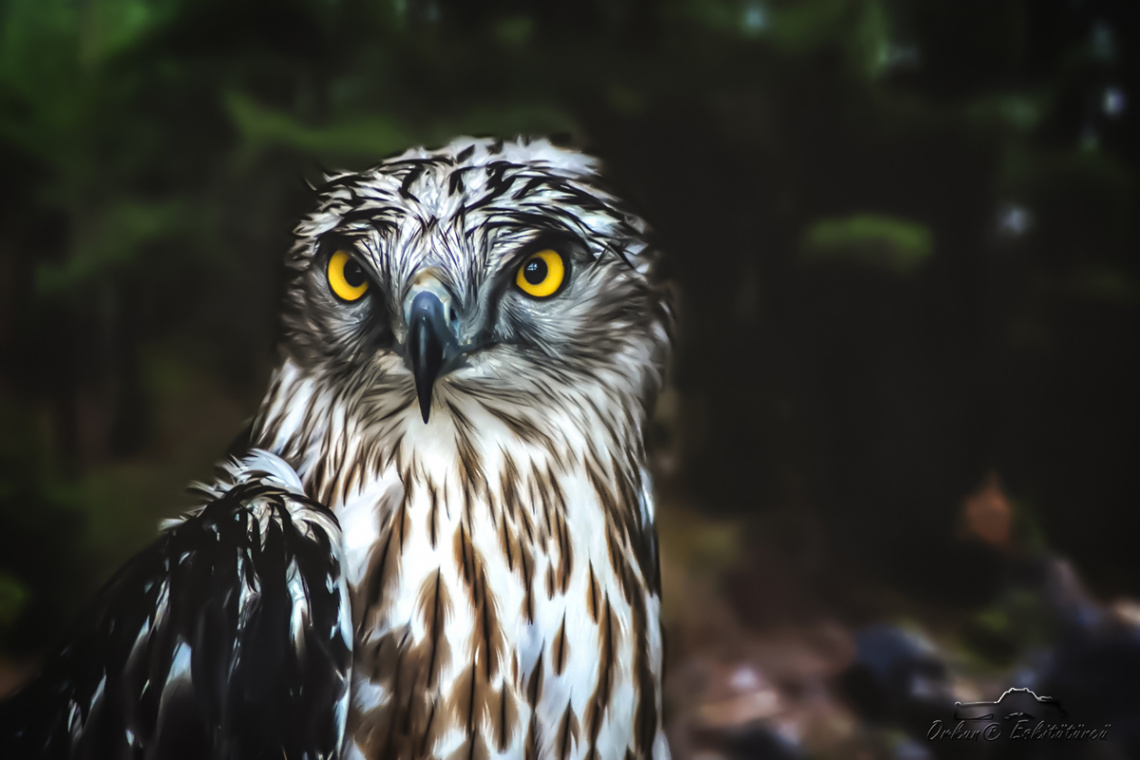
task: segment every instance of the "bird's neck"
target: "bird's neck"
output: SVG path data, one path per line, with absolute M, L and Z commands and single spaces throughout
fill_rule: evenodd
M 645 451 L 643 441 L 644 411 L 637 399 L 613 397 L 604 388 L 574 387 L 560 403 L 534 407 L 450 391 L 435 407 L 428 422 L 422 422 L 410 387 L 381 394 L 367 394 L 367 403 L 346 396 L 287 360 L 274 374 L 270 390 L 254 423 L 253 445 L 279 455 L 295 467 L 310 496 L 336 510 L 360 497 L 384 480 L 399 479 L 405 488 L 414 482 L 470 500 L 481 497 L 494 508 L 506 482 L 558 482 L 573 474 L 613 493 L 613 510 L 635 510 L 643 487 Z M 528 501 L 535 509 L 561 506 L 553 494 Z M 623 520 L 634 515 L 614 515 Z

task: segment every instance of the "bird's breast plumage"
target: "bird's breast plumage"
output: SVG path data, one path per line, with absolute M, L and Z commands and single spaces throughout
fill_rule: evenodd
M 652 534 L 647 477 L 637 460 L 638 449 L 607 440 L 621 426 L 595 426 L 581 410 L 552 411 L 538 424 L 506 420 L 480 403 L 442 394 L 443 412 L 422 423 L 412 404 L 377 427 L 358 427 L 331 402 L 323 416 L 307 413 L 302 418 L 324 420 L 307 433 L 283 430 L 295 405 L 320 406 L 302 389 L 265 413 L 262 435 L 293 448 L 281 453 L 297 463 L 308 492 L 328 503 L 342 523 L 356 637 L 353 697 L 349 719 L 350 757 L 390 760 L 421 757 L 612 758 L 668 756 L 661 730 L 662 643 L 655 550 L 644 550 Z M 318 452 L 295 444 L 304 439 Z M 294 375 L 291 387 L 306 388 Z

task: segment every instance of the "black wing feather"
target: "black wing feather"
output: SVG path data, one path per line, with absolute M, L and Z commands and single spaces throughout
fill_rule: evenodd
M 339 526 L 330 512 L 275 479 L 242 474 L 228 490 L 206 489 L 214 500 L 169 530 L 115 574 L 45 665 L 39 678 L 0 708 L 0 758 L 337 758 L 343 739 L 351 661 L 351 640 L 347 593 L 342 573 Z M 264 462 L 271 456 L 260 451 L 253 458 Z M 288 468 L 274 457 L 274 468 Z

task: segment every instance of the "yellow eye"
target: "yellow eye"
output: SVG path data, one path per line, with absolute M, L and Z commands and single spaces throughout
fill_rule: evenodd
M 338 250 L 330 257 L 327 270 L 327 276 L 330 287 L 335 295 L 341 299 L 350 302 L 355 301 L 362 297 L 369 287 L 369 282 L 363 268 L 347 252 Z
M 543 298 L 553 295 L 562 284 L 565 276 L 565 264 L 561 254 L 551 249 L 547 249 L 535 253 L 528 257 L 519 268 L 516 277 L 516 284 L 524 292 L 536 298 Z

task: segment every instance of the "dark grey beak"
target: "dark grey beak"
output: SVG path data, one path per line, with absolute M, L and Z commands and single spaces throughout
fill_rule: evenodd
M 446 364 L 459 353 L 458 342 L 449 319 L 448 309 L 434 292 L 426 291 L 417 294 L 412 301 L 407 317 L 408 331 L 406 343 L 407 354 L 413 373 L 417 395 L 423 420 L 426 424 L 429 418 L 434 384 Z

